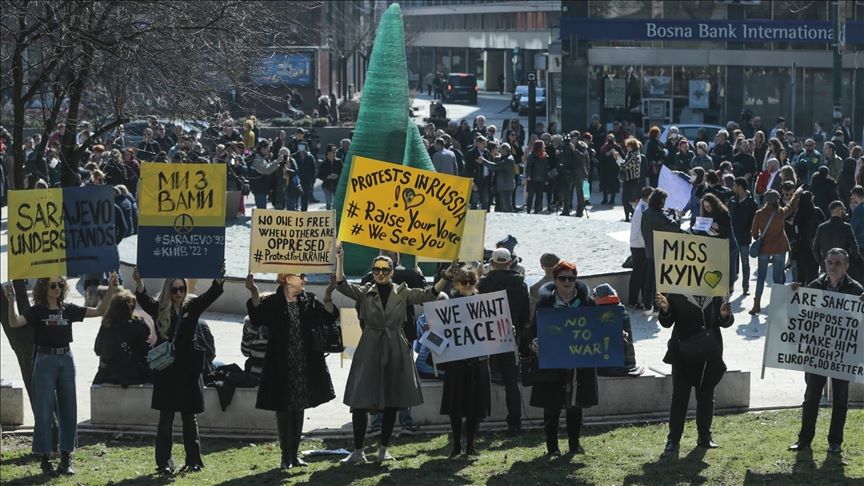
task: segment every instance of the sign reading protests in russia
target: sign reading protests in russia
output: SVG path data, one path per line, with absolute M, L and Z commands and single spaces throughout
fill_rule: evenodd
M 137 265 L 142 276 L 158 278 L 177 277 L 208 278 L 218 276 L 223 262 L 225 245 L 226 171 L 224 164 L 182 164 L 142 163 L 139 196 L 139 226 L 137 256 Z
M 624 365 L 623 323 L 625 309 L 619 306 L 603 306 L 581 307 L 552 308 L 542 307 L 536 310 L 538 344 L 539 344 L 539 368 L 544 369 L 565 369 L 585 367 L 616 367 Z
M 335 238 L 335 213 L 331 211 L 301 212 L 261 209 L 254 209 L 252 215 L 249 273 L 330 273 L 334 267 L 333 246 Z
M 38 278 L 97 273 L 116 270 L 119 264 L 116 235 L 113 188 L 106 186 L 89 186 L 50 189 L 9 191 L 8 258 L 9 279 Z
M 470 179 L 383 162 L 355 155 L 351 168 L 338 234 L 340 240 L 374 248 L 452 261 L 457 258 L 462 239 L 471 188 Z
M 658 292 L 702 296 L 727 296 L 729 288 L 729 241 L 726 239 L 677 233 L 655 231 L 653 236 L 656 285 Z
M 466 217 L 463 235 L 458 257 L 459 262 L 483 261 L 485 236 L 486 216 L 487 212 L 484 210 L 469 210 Z M 416 262 L 447 262 L 452 260 L 422 257 L 418 257 Z
M 764 43 L 773 42 L 796 43 L 829 43 L 833 41 L 834 29 L 831 21 L 823 20 L 717 19 L 631 19 L 581 18 L 564 16 L 560 22 L 560 40 L 593 41 L 658 40 L 679 41 L 752 42 Z M 864 21 L 846 21 L 845 31 L 846 35 L 845 42 L 849 44 L 864 44 Z
M 773 286 L 772 290 L 765 344 L 764 366 L 768 367 L 804 371 L 833 378 L 864 383 L 864 303 L 856 296 L 801 287 L 796 292 L 789 286 Z
M 433 361 L 438 364 L 476 357 L 516 351 L 515 338 L 506 291 L 498 291 L 490 293 L 424 303 L 423 308 L 429 330 L 446 339 L 446 346 L 440 354 L 433 353 Z

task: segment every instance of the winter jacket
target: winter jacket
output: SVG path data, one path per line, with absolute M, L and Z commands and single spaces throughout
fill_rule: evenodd
M 527 286 L 522 276 L 512 270 L 504 270 L 492 269 L 478 281 L 477 290 L 479 294 L 488 293 L 505 290 L 507 295 L 512 320 L 516 333 L 517 343 L 526 325 L 530 324 L 530 300 Z
M 826 221 L 818 226 L 813 242 L 812 251 L 817 262 L 822 266 L 826 255 L 829 250 L 833 248 L 841 248 L 847 251 L 851 258 L 853 260 L 859 256 L 859 250 L 860 242 L 857 241 L 850 224 L 838 217 L 832 216 Z
M 789 252 L 791 248 L 787 237 L 784 230 L 785 224 L 785 219 L 793 214 L 796 210 L 800 193 L 796 193 L 787 206 L 780 207 L 773 205 L 768 205 L 764 206 L 756 212 L 751 228 L 751 235 L 754 240 L 764 233 L 766 235 L 761 244 L 760 255 L 769 255 Z M 770 227 L 767 227 L 771 215 L 776 212 L 771 222 Z
M 680 224 L 661 210 L 649 206 L 642 215 L 641 226 L 642 237 L 645 243 L 646 257 L 649 260 L 654 260 L 654 245 L 653 236 L 655 231 L 663 231 L 676 233 L 680 232 Z
M 746 245 L 752 242 L 751 230 L 754 217 L 758 207 L 751 193 L 748 191 L 746 196 L 742 201 L 736 196 L 732 197 L 728 206 L 731 216 L 733 233 L 739 245 Z

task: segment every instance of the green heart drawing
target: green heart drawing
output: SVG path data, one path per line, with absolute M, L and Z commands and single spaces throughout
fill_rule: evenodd
M 719 271 L 713 271 L 709 272 L 706 272 L 704 278 L 705 282 L 712 288 L 715 288 L 719 284 L 722 279 L 723 274 Z

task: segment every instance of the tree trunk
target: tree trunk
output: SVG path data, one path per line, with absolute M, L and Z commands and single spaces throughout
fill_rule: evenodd
M 8 314 L 8 302 L 4 291 L 0 299 L 3 309 L 0 316 L 0 323 L 11 346 L 16 355 L 23 381 L 32 405 L 32 374 L 34 350 L 34 335 L 32 327 L 28 326 L 14 328 L 9 325 Z M 23 280 L 16 280 L 12 282 L 15 288 L 17 309 L 20 316 L 29 308 L 26 287 Z

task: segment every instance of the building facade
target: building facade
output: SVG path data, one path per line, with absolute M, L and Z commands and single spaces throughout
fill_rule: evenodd
M 560 43 L 551 49 L 561 52 L 561 73 L 550 74 L 550 98 L 558 94 L 558 104 L 550 106 L 550 121 L 557 121 L 565 130 L 586 128 L 594 114 L 606 122 L 628 119 L 644 130 L 653 124 L 688 123 L 725 125 L 729 120 L 741 124 L 750 113 L 763 119 L 763 126 L 770 129 L 779 115 L 798 136 L 810 135 L 814 122 L 821 121 L 828 131 L 838 115 L 851 117 L 857 139 L 864 125 L 864 2 L 855 0 L 805 2 L 758 0 L 645 0 L 587 1 L 563 0 L 560 24 Z M 839 14 L 841 29 L 840 77 L 841 99 L 838 114 L 833 107 L 834 57 L 834 23 Z
M 500 81 L 503 74 L 504 91 L 512 91 L 516 85 L 525 84 L 529 72 L 543 73 L 546 68 L 546 55 L 561 16 L 561 0 L 511 1 L 467 0 L 408 0 L 400 2 L 405 18 L 409 78 L 413 86 L 425 88 L 433 73 L 468 73 L 476 75 L 480 89 L 497 91 L 502 87 Z

